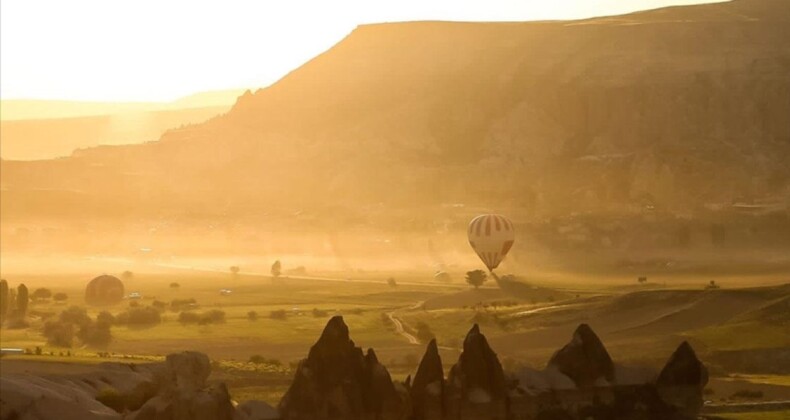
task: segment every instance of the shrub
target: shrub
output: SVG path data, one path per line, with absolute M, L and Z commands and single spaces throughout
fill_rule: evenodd
M 32 294 L 31 293 L 31 298 L 35 301 L 48 299 L 52 297 L 52 293 L 49 289 L 43 288 L 37 288 L 39 289 L 34 290 Z
M 180 288 L 180 284 L 176 282 L 171 282 L 173 283 L 170 283 L 169 287 L 173 289 L 178 289 Z
M 158 310 L 158 311 L 163 312 L 166 310 L 168 305 L 164 302 L 158 300 L 154 300 L 151 304 L 151 306 Z
M 140 306 L 138 301 L 134 300 L 133 300 L 129 302 L 129 307 L 131 308 L 135 308 Z
M 182 324 L 191 324 L 196 323 L 200 325 L 205 325 L 225 322 L 225 312 L 220 310 L 215 309 L 202 313 L 188 311 L 180 312 L 178 321 Z
M 392 277 L 391 277 L 387 279 L 387 284 L 391 287 L 396 287 L 397 285 L 397 284 L 396 280 Z
M 260 355 L 254 355 L 249 358 L 249 363 L 260 364 L 265 364 L 277 366 L 281 366 L 282 364 L 279 360 L 275 359 L 268 359 Z
M 255 311 L 249 311 L 247 314 L 247 319 L 251 321 L 256 321 L 258 318 L 258 313 Z
M 139 327 L 144 327 L 156 325 L 161 323 L 161 314 L 154 307 L 135 307 L 121 313 L 116 318 L 116 322 L 119 324 L 124 324 L 130 327 L 136 326 Z
M 85 325 L 81 327 L 77 334 L 82 342 L 88 345 L 98 347 L 106 347 L 112 340 L 111 329 L 110 331 L 111 324 L 104 322 L 97 322 L 91 324 Z
M 281 320 L 285 320 L 287 317 L 287 312 L 283 309 L 279 309 L 281 310 L 275 310 L 271 311 L 269 317 L 272 319 Z
M 86 309 L 76 306 L 71 306 L 60 313 L 59 317 L 60 321 L 75 324 L 79 326 L 85 325 L 91 323 L 91 320 L 87 313 Z
M 53 300 L 57 302 L 63 302 L 67 300 L 69 298 L 68 297 L 65 293 L 61 292 L 60 292 L 53 294 Z
M 105 323 L 111 325 L 115 323 L 116 321 L 115 317 L 109 312 L 107 311 L 102 311 L 97 315 L 96 322 L 99 323 Z
M 51 321 L 47 321 L 44 325 L 42 333 L 46 337 L 48 345 L 59 347 L 65 347 L 69 348 L 73 346 L 74 332 L 74 325 L 68 322 L 64 322 L 60 320 L 55 320 Z
M 212 309 L 202 314 L 202 318 L 208 321 L 207 323 L 225 323 L 225 312 L 221 310 L 216 309 Z
M 319 318 L 328 316 L 328 312 L 325 310 L 321 310 L 317 308 L 313 308 L 312 311 L 313 318 L 314 317 Z

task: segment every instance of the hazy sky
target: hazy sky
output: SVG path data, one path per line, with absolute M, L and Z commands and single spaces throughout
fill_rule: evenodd
M 358 24 L 389 21 L 422 20 L 517 21 L 551 19 L 569 19 L 612 14 L 676 4 L 699 3 L 703 0 L 490 0 L 482 1 L 446 0 L 403 0 L 391 2 L 364 0 L 269 1 L 81 0 L 3 0 L 0 4 L 0 99 L 31 98 L 133 101 L 145 100 L 168 100 L 206 90 L 268 85 L 340 40 Z

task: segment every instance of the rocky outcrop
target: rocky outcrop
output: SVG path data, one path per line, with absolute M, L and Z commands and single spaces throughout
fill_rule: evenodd
M 227 387 L 223 384 L 212 386 L 207 386 L 206 381 L 210 373 L 210 361 L 206 355 L 198 352 L 183 352 L 168 355 L 166 361 L 166 368 L 162 376 L 162 381 L 159 392 L 156 396 L 150 399 L 138 410 L 125 418 L 132 420 L 230 420 L 234 418 L 234 409 Z
M 660 386 L 666 386 L 687 385 L 703 387 L 708 383 L 708 374 L 707 369 L 699 360 L 690 344 L 685 340 L 674 352 L 658 376 L 656 384 Z
M 428 345 L 413 380 L 402 384 L 393 380 L 372 349 L 364 353 L 349 337 L 349 330 L 339 315 L 328 322 L 321 336 L 298 367 L 293 382 L 276 409 L 261 401 L 246 401 L 234 408 L 225 384 L 208 386 L 211 364 L 205 353 L 185 352 L 168 355 L 165 363 L 145 365 L 104 364 L 97 371 L 79 375 L 43 378 L 26 375 L 5 375 L 0 378 L 0 419 L 177 420 L 433 420 L 483 420 L 525 418 L 548 419 L 616 419 L 687 420 L 696 418 L 702 404 L 702 390 L 708 381 L 707 370 L 688 343 L 681 344 L 657 376 L 644 369 L 615 366 L 590 326 L 580 325 L 570 343 L 557 352 L 545 370 L 524 369 L 510 377 L 506 376 L 496 355 L 476 324 L 467 334 L 461 354 L 445 380 L 437 343 L 433 339 Z
M 280 418 L 278 410 L 265 402 L 252 400 L 253 401 L 246 401 L 237 405 L 234 420 L 276 420 Z
M 659 374 L 656 380 L 656 387 L 661 398 L 683 414 L 688 416 L 692 416 L 698 413 L 703 403 L 702 392 L 708 381 L 708 370 L 698 359 L 693 349 L 688 342 L 684 341 L 675 351 Z
M 446 399 L 446 408 L 449 418 L 468 419 L 505 419 L 507 414 L 507 391 L 504 373 L 498 358 L 479 329 L 476 323 L 467 334 L 463 344 L 463 350 L 457 363 L 451 368 L 447 378 Z
M 299 363 L 294 380 L 278 406 L 283 419 L 307 419 L 314 420 L 375 418 L 380 419 L 406 419 L 410 413 L 410 408 L 402 393 L 397 391 L 385 367 L 379 363 L 373 351 L 369 350 L 365 356 L 350 338 L 348 329 L 341 316 L 334 316 L 327 324 L 320 338 L 311 348 L 307 357 Z
M 556 369 L 573 380 L 577 387 L 584 388 L 611 383 L 614 379 L 614 365 L 605 347 L 593 330 L 586 324 L 580 324 L 574 333 L 571 341 L 553 355 L 549 362 L 548 366 Z
M 14 419 L 47 420 L 53 419 L 68 420 L 121 420 L 121 414 L 97 401 L 93 395 L 84 389 L 53 379 L 24 375 L 0 376 L 0 419 Z
M 411 403 L 413 407 L 413 418 L 416 420 L 426 420 L 441 419 L 445 416 L 444 403 L 445 394 L 444 390 L 445 386 L 443 367 L 436 340 L 432 339 L 429 343 L 419 365 L 413 381 L 411 383 L 410 391 Z

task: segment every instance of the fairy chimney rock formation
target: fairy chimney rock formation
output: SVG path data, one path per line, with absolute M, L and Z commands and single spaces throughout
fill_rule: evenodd
M 680 412 L 688 416 L 692 416 L 699 412 L 703 403 L 703 397 L 702 392 L 708 381 L 708 370 L 699 360 L 690 344 L 684 341 L 675 351 L 659 374 L 656 383 L 656 387 L 662 399 L 674 407 Z
M 611 383 L 614 379 L 614 366 L 611 358 L 598 336 L 587 324 L 581 324 L 576 329 L 570 342 L 554 354 L 550 360 L 548 366 L 557 370 L 572 379 L 578 388 L 587 388 L 601 384 L 602 380 Z
M 501 365 L 496 355 L 489 345 L 484 335 L 480 331 L 476 323 L 468 333 L 463 344 L 463 350 L 458 361 L 450 370 L 447 381 L 447 396 L 446 401 L 449 417 L 463 419 L 504 419 L 507 414 L 507 391 L 504 373 Z
M 280 402 L 279 409 L 282 419 L 306 419 L 317 420 L 370 418 L 393 419 L 403 419 L 408 416 L 409 406 L 395 387 L 386 368 L 378 362 L 375 352 L 369 350 L 366 356 L 349 337 L 349 331 L 341 316 L 335 316 L 329 320 L 320 338 L 311 348 L 306 359 L 302 360 L 296 370 L 294 381 Z
M 436 340 L 432 339 L 428 345 L 411 384 L 410 393 L 414 414 L 414 420 L 425 420 L 440 419 L 444 418 L 444 374 Z

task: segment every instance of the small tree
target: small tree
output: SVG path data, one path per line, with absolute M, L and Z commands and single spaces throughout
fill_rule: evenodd
M 647 282 L 647 277 L 645 276 L 641 276 L 639 277 L 638 278 L 638 283 L 643 284 Z
M 468 284 L 475 287 L 475 289 L 479 288 L 487 279 L 487 274 L 483 270 L 477 269 L 479 270 L 475 270 L 467 272 L 465 279 Z
M 173 282 L 168 286 L 172 289 L 178 289 L 180 288 L 180 284 L 176 282 Z
M 60 320 L 50 320 L 45 323 L 43 329 L 43 334 L 46 338 L 49 345 L 59 347 L 65 347 L 69 348 L 72 347 L 74 336 L 74 324 Z
M 126 270 L 121 275 L 121 279 L 125 281 L 127 281 L 133 279 L 134 275 L 132 271 Z
M 270 317 L 271 319 L 280 320 L 285 320 L 287 317 L 287 312 L 283 309 L 279 309 L 281 310 L 272 310 L 270 313 Z
M 231 266 L 229 269 L 231 273 L 234 278 L 237 277 L 240 271 L 240 267 L 238 266 Z
M 281 274 L 282 267 L 280 262 L 281 261 L 277 260 L 272 264 L 271 269 L 271 275 L 276 278 L 278 278 Z
M 61 292 L 60 292 L 53 294 L 53 300 L 57 302 L 63 302 L 67 300 L 69 298 L 68 297 L 65 293 Z
M 16 297 L 17 305 L 17 314 L 20 318 L 24 318 L 27 313 L 28 304 L 29 300 L 28 288 L 24 284 L 20 284 L 17 289 L 17 299 Z
M 36 301 L 48 299 L 52 297 L 52 293 L 49 289 L 43 288 L 39 288 L 35 290 L 32 292 L 31 297 L 34 301 Z
M 247 313 L 247 317 L 249 321 L 256 321 L 258 318 L 258 314 L 257 312 L 253 310 L 254 311 L 250 311 Z
M 397 285 L 396 280 L 392 277 L 391 277 L 387 279 L 387 284 L 391 287 L 396 287 Z

